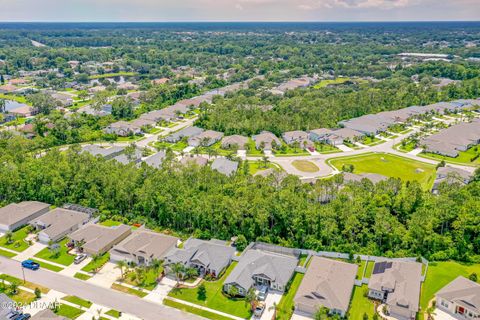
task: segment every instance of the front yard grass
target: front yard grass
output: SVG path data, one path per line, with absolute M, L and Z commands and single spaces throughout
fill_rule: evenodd
M 344 165 L 350 164 L 354 166 L 354 173 L 374 173 L 383 175 L 389 177 L 399 178 L 405 181 L 418 181 L 425 190 L 429 190 L 433 183 L 436 170 L 434 165 L 386 153 L 368 153 L 357 156 L 334 158 L 328 162 L 339 170 L 341 170 Z
M 182 140 L 176 143 L 162 142 L 158 142 L 154 143 L 154 147 L 158 150 L 170 149 L 174 151 L 180 152 L 184 150 L 184 149 L 188 147 L 188 143 L 187 142 Z
M 262 157 L 264 154 L 262 150 L 258 150 L 256 147 L 255 142 L 253 139 L 249 138 L 247 153 L 247 156 L 258 157 Z
M 35 290 L 36 288 L 40 289 L 41 292 L 46 294 L 47 293 L 51 290 L 50 289 L 27 281 L 26 282 L 22 282 L 24 281 L 20 279 L 6 274 L 1 274 L 0 277 L 0 279 L 2 279 L 6 281 L 11 283 L 14 282 L 24 287 L 28 288 L 32 290 Z
M 243 299 L 232 299 L 223 294 L 223 290 L 222 290 L 224 281 L 238 263 L 233 262 L 227 269 L 222 277 L 215 281 L 202 281 L 206 289 L 206 300 L 198 300 L 197 288 L 174 288 L 169 294 L 169 296 L 180 300 L 187 301 L 198 305 L 216 310 L 242 318 L 246 319 L 251 317 L 250 305 Z
M 86 300 L 78 297 L 76 296 L 65 296 L 67 297 L 63 297 L 62 300 L 67 301 L 71 303 L 75 304 L 88 309 L 89 308 L 92 306 L 92 302 Z
M 28 235 L 29 226 L 25 226 L 25 227 L 19 229 L 13 232 L 12 235 L 11 243 L 8 243 L 8 239 L 7 239 L 6 235 L 2 236 L 0 239 L 0 246 L 19 252 L 23 252 L 25 250 L 29 247 L 29 245 L 25 240 L 25 239 Z
M 56 314 L 60 316 L 66 317 L 70 319 L 75 319 L 82 315 L 85 311 L 82 310 L 68 305 L 62 304 L 55 310 L 55 314 Z
M 115 318 L 120 318 L 121 314 L 122 313 L 116 310 L 112 309 L 108 311 L 105 314 Z
M 1 249 L 0 250 L 0 256 L 5 256 L 3 257 L 11 258 L 17 255 L 13 253 L 12 252 Z
M 276 157 L 282 157 L 301 156 L 307 156 L 311 154 L 301 148 L 303 147 L 302 146 L 295 148 L 282 142 L 282 147 L 276 150 L 274 150 L 274 153 Z
M 70 265 L 74 262 L 75 256 L 68 253 L 69 248 L 65 245 L 69 242 L 67 238 L 58 243 L 59 246 L 58 253 L 52 252 L 52 250 L 48 248 L 45 248 L 35 255 L 35 257 L 39 258 L 59 264 L 66 266 Z
M 115 283 L 113 283 L 111 287 L 112 289 L 125 293 L 132 295 L 135 295 L 141 298 L 142 298 L 148 295 L 148 293 L 143 291 L 138 290 L 128 287 Z
M 369 319 L 372 319 L 375 312 L 375 306 L 372 300 L 365 296 L 368 291 L 368 285 L 362 285 L 362 287 L 354 286 L 354 290 L 352 299 L 350 305 L 350 309 L 348 319 L 355 320 L 363 320 L 364 314 L 367 314 Z
M 361 139 L 360 143 L 367 146 L 377 144 L 379 142 L 380 142 L 384 141 L 375 137 L 364 136 L 363 139 Z
M 334 146 L 329 144 L 323 143 L 315 143 L 315 149 L 318 153 L 323 154 L 328 154 L 333 153 L 342 152 L 341 150 Z
M 249 171 L 252 175 L 258 172 L 266 170 L 270 168 L 272 168 L 278 171 L 280 171 L 279 165 L 268 162 L 266 168 L 265 165 L 262 161 L 249 161 Z
M 7 289 L 0 289 L 0 293 L 4 293 L 10 298 L 14 301 L 18 303 L 23 305 L 27 305 L 36 300 L 36 296 L 32 293 L 21 289 L 17 289 L 17 293 L 15 294 L 11 294 L 10 290 L 8 290 L 8 286 L 7 285 Z
M 88 275 L 85 275 L 87 274 L 76 272 L 78 273 L 75 273 L 74 277 L 81 280 L 85 281 L 90 279 L 92 277 Z
M 318 172 L 319 170 L 318 166 L 312 162 L 305 160 L 296 160 L 292 162 L 292 166 L 293 166 L 298 170 L 304 172 Z
M 231 318 L 230 317 L 226 317 L 221 315 L 197 308 L 190 306 L 174 301 L 168 299 L 168 298 L 163 301 L 164 305 L 171 307 L 190 313 L 198 315 L 204 318 L 210 319 L 221 320 L 231 320 Z
M 283 295 L 277 307 L 277 320 L 286 320 L 290 319 L 293 313 L 294 302 L 293 300 L 296 293 L 299 287 L 304 276 L 304 274 L 298 273 L 296 272 L 294 275 L 289 288 L 287 292 Z
M 86 266 L 81 269 L 82 271 L 89 272 L 95 272 L 97 271 L 105 265 L 110 259 L 110 255 L 108 252 L 97 258 L 99 259 L 96 260 L 96 261 L 92 259 Z
M 31 260 L 40 264 L 40 267 L 54 272 L 58 272 L 63 270 L 64 269 L 58 266 L 54 265 L 41 261 L 37 260 L 32 258 Z
M 150 291 L 154 289 L 157 285 L 157 280 L 159 276 L 163 270 L 163 266 L 158 269 L 150 268 L 145 271 L 143 275 L 144 275 L 143 282 L 139 282 L 136 277 L 136 273 L 134 269 L 126 274 L 125 275 L 124 283 L 125 283 L 145 289 Z

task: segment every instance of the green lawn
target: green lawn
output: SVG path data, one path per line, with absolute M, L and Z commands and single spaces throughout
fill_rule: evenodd
M 329 85 L 335 85 L 342 84 L 346 82 L 351 80 L 350 78 L 346 77 L 338 77 L 340 78 L 332 79 L 328 79 L 322 80 L 313 86 L 314 89 L 320 89 L 325 87 Z
M 25 97 L 23 96 L 11 94 L 6 94 L 0 93 L 0 99 L 10 100 L 25 104 L 29 104 L 28 103 Z
M 363 315 L 366 313 L 371 320 L 375 312 L 374 309 L 374 303 L 364 295 L 368 292 L 368 285 L 363 285 L 362 287 L 354 286 L 353 298 L 352 298 L 350 306 L 349 315 L 348 320 L 363 320 Z
M 404 152 L 406 153 L 411 151 L 415 149 L 416 147 L 416 143 L 412 142 L 413 141 L 409 141 L 404 144 L 406 145 L 402 145 L 402 143 L 400 143 L 394 146 L 395 149 L 397 149 L 397 146 L 399 151 Z
M 88 309 L 89 308 L 91 307 L 92 303 L 92 302 L 85 300 L 76 296 L 67 296 L 63 298 L 62 299 L 62 300 L 67 301 L 71 303 L 75 304 Z
M 231 320 L 231 318 L 229 317 L 225 317 L 218 314 L 214 313 L 204 310 L 190 306 L 174 301 L 168 299 L 164 299 L 163 303 L 167 306 L 171 307 L 190 313 L 198 315 L 204 318 L 217 320 Z
M 68 266 L 72 264 L 76 256 L 68 253 L 69 248 L 65 245 L 70 241 L 66 238 L 58 243 L 60 247 L 58 256 L 57 257 L 55 252 L 54 254 L 49 248 L 45 248 L 35 255 L 35 257 L 43 259 L 49 261 L 57 263 L 63 265 Z
M 464 264 L 452 261 L 446 261 L 442 262 L 430 262 L 428 268 L 426 279 L 422 287 L 420 303 L 421 308 L 423 311 L 427 309 L 428 303 L 430 300 L 434 298 L 435 293 L 459 276 L 464 276 L 468 278 L 469 275 L 474 272 L 480 275 L 480 264 Z
M 247 156 L 260 157 L 262 157 L 264 154 L 262 150 L 260 150 L 256 149 L 255 141 L 254 140 L 250 138 L 248 144 Z
M 267 167 L 265 169 L 264 163 L 261 161 L 249 161 L 249 171 L 252 175 L 260 171 L 262 171 L 271 168 L 275 169 L 280 170 L 278 166 L 278 165 L 271 163 L 267 163 Z
M 319 171 L 319 169 L 317 165 L 312 162 L 305 160 L 296 160 L 291 163 L 297 170 L 304 172 L 315 172 Z
M 368 278 L 372 275 L 374 264 L 375 264 L 374 261 L 368 261 L 367 267 L 365 273 L 365 277 Z
M 116 221 L 110 219 L 106 219 L 108 220 L 105 220 L 99 223 L 99 224 L 103 226 L 110 227 L 117 226 L 122 224 L 122 222 Z
M 11 283 L 14 282 L 24 287 L 34 290 L 37 288 L 43 293 L 47 293 L 51 290 L 50 289 L 27 281 L 25 282 L 22 281 L 24 280 L 5 274 L 1 274 L 0 277 L 0 279 L 5 279 L 3 280 L 7 281 Z
M 434 181 L 436 169 L 434 165 L 390 154 L 382 153 L 383 154 L 372 153 L 368 153 L 357 156 L 334 158 L 329 161 L 330 164 L 341 170 L 344 164 L 350 164 L 354 166 L 354 173 L 375 173 L 390 177 L 399 178 L 405 181 L 417 181 L 422 185 L 425 190 L 430 189 Z
M 26 226 L 13 232 L 12 239 L 12 243 L 8 243 L 7 238 L 6 236 L 1 237 L 0 240 L 0 246 L 19 252 L 23 252 L 25 250 L 29 247 L 29 244 L 23 240 L 28 236 L 28 230 L 29 228 L 30 227 Z
M 112 289 L 125 293 L 132 295 L 135 295 L 141 298 L 142 298 L 148 295 L 148 293 L 144 291 L 137 290 L 132 288 L 117 284 L 118 283 L 113 283 L 111 287 Z
M 36 300 L 36 296 L 32 293 L 24 290 L 18 289 L 16 294 L 11 294 L 10 289 L 9 291 L 8 286 L 7 285 L 5 289 L 0 289 L 0 293 L 4 293 L 10 298 L 14 301 L 23 305 L 27 305 Z
M 35 262 L 39 263 L 41 268 L 43 268 L 54 272 L 58 272 L 64 269 L 61 267 L 46 263 L 35 259 L 30 259 L 33 260 Z
M 361 139 L 360 143 L 364 145 L 374 145 L 378 144 L 383 141 L 382 140 L 375 137 L 364 136 L 363 139 Z
M 306 254 L 302 254 L 300 257 L 298 264 L 298 266 L 304 266 L 305 263 L 307 258 L 308 258 L 308 255 Z
M 461 151 L 458 156 L 454 158 L 441 155 L 432 153 L 422 153 L 418 156 L 436 160 L 440 161 L 443 160 L 447 162 L 463 164 L 463 165 L 480 166 L 480 156 L 473 161 L 471 161 L 473 157 L 480 154 L 480 146 L 474 146 L 465 151 Z
M 289 288 L 287 292 L 283 295 L 277 307 L 277 320 L 286 320 L 290 319 L 293 313 L 294 303 L 293 299 L 302 281 L 304 274 L 298 273 L 296 272 L 294 275 Z
M 315 143 L 315 149 L 318 153 L 325 154 L 333 153 L 342 152 L 341 150 L 334 146 L 329 144 L 323 143 Z
M 83 311 L 79 309 L 68 305 L 62 304 L 61 304 L 55 312 L 57 315 L 69 318 L 70 319 L 75 319 L 82 315 L 85 311 Z
M 300 156 L 307 156 L 311 154 L 304 150 L 303 150 L 301 145 L 299 148 L 295 148 L 282 142 L 282 147 L 279 149 L 274 151 L 275 156 L 280 157 Z
M 234 262 L 227 269 L 222 277 L 216 281 L 202 281 L 206 289 L 206 301 L 199 300 L 197 296 L 197 288 L 189 288 L 173 289 L 169 294 L 171 297 L 189 302 L 237 316 L 241 318 L 250 318 L 251 314 L 250 305 L 243 299 L 233 300 L 224 295 L 222 289 L 224 281 L 236 265 L 238 263 Z
M 144 139 L 144 136 L 138 135 L 133 135 L 124 137 L 119 136 L 117 137 L 116 141 L 121 142 L 135 142 Z
M 105 313 L 105 314 L 115 318 L 120 318 L 121 314 L 122 313 L 116 310 L 112 309 L 106 312 Z
M 108 252 L 104 254 L 96 261 L 91 261 L 84 267 L 80 270 L 87 272 L 92 272 L 97 271 L 102 267 L 109 261 L 110 257 L 109 253 Z
M 118 72 L 116 73 L 110 73 L 100 74 L 89 76 L 89 79 L 93 80 L 96 79 L 107 78 L 111 78 L 123 76 L 134 76 L 138 74 L 134 72 Z
M 222 149 L 221 146 L 221 141 L 219 141 L 208 147 L 200 147 L 200 153 L 203 154 L 208 154 L 209 149 L 213 151 L 214 153 L 218 155 L 225 156 L 232 154 L 235 154 L 236 156 L 236 151 L 226 149 Z
M 128 284 L 142 288 L 148 290 L 153 290 L 157 285 L 157 280 L 159 276 L 162 272 L 163 271 L 163 267 L 159 268 L 161 269 L 155 270 L 154 268 L 150 268 L 146 270 L 145 275 L 143 282 L 144 283 L 140 283 L 135 279 L 134 281 L 131 277 L 135 275 L 135 271 L 131 271 L 125 275 L 125 279 L 124 282 Z
M 78 273 L 75 273 L 74 277 L 81 280 L 85 281 L 90 279 L 92 277 L 88 275 L 85 275 L 87 274 L 76 272 Z
M 0 256 L 5 256 L 3 257 L 11 258 L 17 255 L 13 253 L 12 252 L 1 249 L 0 250 Z
M 167 149 L 169 148 L 175 151 L 181 152 L 182 151 L 189 146 L 187 142 L 182 140 L 176 143 L 160 142 L 158 142 L 154 143 L 154 147 L 158 150 Z
M 365 268 L 366 262 L 365 260 L 360 260 L 362 261 L 358 264 L 357 262 L 358 267 L 357 276 L 356 274 L 356 279 L 357 279 L 361 280 L 363 277 L 363 273 Z

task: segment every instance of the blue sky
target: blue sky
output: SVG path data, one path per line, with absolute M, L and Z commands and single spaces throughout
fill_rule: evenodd
M 480 20 L 480 0 L 0 0 L 0 21 L 403 21 L 418 20 L 422 21 L 441 20 Z

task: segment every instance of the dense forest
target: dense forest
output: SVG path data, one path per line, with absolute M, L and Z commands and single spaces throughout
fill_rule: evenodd
M 144 222 L 152 228 L 166 229 L 186 235 L 193 234 L 204 238 L 213 237 L 224 239 L 243 234 L 248 240 L 260 240 L 290 246 L 321 250 L 334 250 L 392 256 L 422 255 L 433 260 L 454 259 L 480 262 L 480 174 L 467 186 L 443 186 L 439 197 L 423 191 L 418 183 L 406 183 L 393 179 L 374 185 L 367 180 L 342 187 L 342 176 L 329 180 L 320 180 L 313 185 L 301 183 L 297 177 L 290 176 L 282 181 L 273 176 L 266 178 L 252 176 L 245 170 L 232 177 L 226 177 L 207 167 L 181 167 L 173 160 L 166 161 L 163 168 L 157 170 L 147 166 L 125 165 L 79 153 L 76 147 L 65 152 L 51 151 L 40 157 L 31 152 L 29 142 L 20 137 L 4 136 L 0 140 L 0 205 L 27 199 L 42 201 L 57 205 L 69 202 L 97 208 L 106 216 L 118 215 L 133 222 Z M 319 199 L 332 199 L 327 203 L 321 203 Z

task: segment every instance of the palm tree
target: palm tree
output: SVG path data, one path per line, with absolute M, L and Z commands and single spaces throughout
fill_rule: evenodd
M 177 287 L 179 283 L 179 282 L 181 278 L 181 274 L 183 273 L 185 268 L 184 267 L 181 263 L 176 263 L 171 266 L 171 269 L 175 276 L 177 283 Z
M 267 156 L 263 156 L 262 158 L 263 166 L 264 168 L 268 168 L 268 163 L 270 162 Z
M 431 320 L 435 318 L 432 316 L 436 315 L 434 311 L 435 309 L 435 307 L 431 306 L 426 310 L 427 316 L 427 320 Z
M 80 252 L 83 251 L 83 247 L 85 243 L 85 241 L 83 240 L 78 240 L 80 241 L 75 241 L 74 245 L 76 249 Z
M 123 281 L 124 277 L 124 274 L 123 269 L 127 267 L 127 263 L 123 260 L 121 260 L 117 262 L 115 268 L 119 269 L 121 273 L 121 278 Z
M 198 276 L 198 270 L 194 268 L 188 268 L 185 270 L 185 274 L 186 278 L 191 279 L 192 279 Z
M 13 235 L 12 231 L 8 231 L 5 235 L 6 239 L 7 239 L 7 243 L 10 244 L 13 242 Z
M 257 297 L 255 291 L 255 290 L 253 287 L 249 289 L 245 297 L 246 302 L 247 302 L 250 304 L 251 308 L 252 311 L 253 309 L 254 311 L 257 300 Z
M 15 282 L 11 282 L 9 286 L 9 290 L 12 295 L 16 295 L 18 290 L 18 284 Z

